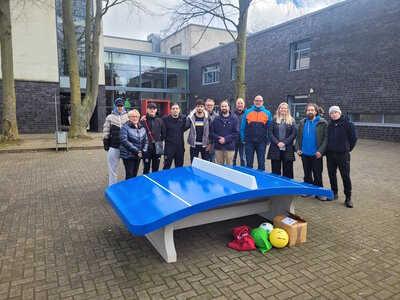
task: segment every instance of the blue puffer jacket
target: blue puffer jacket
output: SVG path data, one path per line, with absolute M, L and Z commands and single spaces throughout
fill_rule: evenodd
M 236 139 L 239 134 L 239 130 L 238 119 L 235 114 L 231 114 L 227 117 L 223 117 L 222 115 L 218 115 L 211 124 L 210 131 L 210 135 L 214 142 L 215 150 L 235 151 L 235 143 Z M 220 145 L 219 141 L 219 137 L 224 137 L 225 143 Z
M 138 127 L 136 127 L 130 122 L 125 123 L 122 128 L 120 132 L 120 138 L 121 142 L 120 151 L 120 157 L 123 159 L 127 159 L 138 158 L 138 152 L 141 151 L 144 156 L 147 151 L 148 147 L 148 140 L 146 130 L 141 124 L 138 124 Z

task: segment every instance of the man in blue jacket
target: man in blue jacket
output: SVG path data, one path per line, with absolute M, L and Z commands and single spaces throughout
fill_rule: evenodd
M 272 120 L 272 116 L 269 110 L 266 109 L 263 104 L 263 96 L 257 95 L 254 100 L 254 105 L 250 109 L 246 110 L 241 123 L 241 139 L 245 144 L 245 148 L 247 167 L 253 168 L 254 155 L 255 151 L 257 153 L 258 169 L 259 170 L 265 171 L 265 159 L 266 147 L 269 140 L 268 135 L 269 126 Z
M 306 118 L 302 119 L 299 124 L 297 132 L 297 137 L 295 145 L 296 153 L 301 157 L 303 166 L 304 176 L 304 182 L 316 185 L 317 186 L 323 187 L 323 181 L 322 177 L 323 167 L 323 156 L 325 153 L 328 140 L 328 123 L 319 114 L 320 108 L 314 103 L 308 103 L 305 109 Z M 316 196 L 319 200 L 324 201 L 329 200 L 325 197 L 321 196 Z
M 216 162 L 220 164 L 233 165 L 233 158 L 235 147 L 235 142 L 236 138 L 239 134 L 238 119 L 236 115 L 230 113 L 230 106 L 227 100 L 225 100 L 220 103 L 221 110 L 221 114 L 217 116 L 211 124 L 210 129 L 210 136 L 213 141 L 215 149 Z
M 353 208 L 353 204 L 351 200 L 352 190 L 352 186 L 350 176 L 350 153 L 356 145 L 357 139 L 357 134 L 356 127 L 346 117 L 342 116 L 339 106 L 333 106 L 329 108 L 329 113 L 331 120 L 328 126 L 328 140 L 326 157 L 327 155 L 327 166 L 331 189 L 334 193 L 334 199 L 338 199 L 337 169 L 338 167 L 343 181 L 346 207 Z

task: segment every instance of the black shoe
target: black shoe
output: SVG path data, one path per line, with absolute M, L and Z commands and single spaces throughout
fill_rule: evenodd
M 353 208 L 353 204 L 352 203 L 351 198 L 346 196 L 345 202 L 345 206 L 348 208 Z
M 334 194 L 333 198 L 331 199 L 333 200 L 337 200 L 338 198 L 338 194 Z

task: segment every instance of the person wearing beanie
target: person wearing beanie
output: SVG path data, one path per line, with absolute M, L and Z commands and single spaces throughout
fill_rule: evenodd
M 328 126 L 328 140 L 326 156 L 327 156 L 327 164 L 328 172 L 331 188 L 334 194 L 334 200 L 338 199 L 337 169 L 339 168 L 343 183 L 344 189 L 346 207 L 353 208 L 353 204 L 351 199 L 352 193 L 352 185 L 350 177 L 350 153 L 356 145 L 357 139 L 357 133 L 356 128 L 353 123 L 350 122 L 348 118 L 343 116 L 339 106 L 332 106 L 329 110 L 329 115 L 331 119 Z
M 118 167 L 119 163 L 120 155 L 120 131 L 122 127 L 128 120 L 128 116 L 125 110 L 124 102 L 121 98 L 117 98 L 114 103 L 114 107 L 112 112 L 106 118 L 105 122 L 103 126 L 103 140 L 104 148 L 107 152 L 107 158 L 109 173 L 109 186 L 117 182 Z

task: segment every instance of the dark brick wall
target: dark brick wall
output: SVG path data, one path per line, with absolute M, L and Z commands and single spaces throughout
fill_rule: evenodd
M 55 106 L 55 94 L 57 98 L 58 123 L 60 124 L 59 93 L 59 83 L 21 81 L 17 80 L 15 82 L 16 103 L 17 111 L 17 118 L 19 133 L 33 133 L 54 132 L 56 127 Z M 2 82 L 0 79 L 0 114 L 2 117 Z M 0 122 L 0 130 L 2 129 L 2 125 Z
M 38 133 L 55 132 L 56 126 L 54 97 L 56 94 L 57 102 L 58 124 L 60 128 L 60 110 L 59 93 L 60 91 L 58 83 L 23 81 L 15 80 L 15 87 L 17 110 L 17 118 L 19 133 Z M 101 132 L 106 116 L 106 104 L 105 87 L 99 85 L 98 102 L 91 120 L 90 123 L 90 131 Z M 0 116 L 2 116 L 2 82 L 0 79 Z M 2 129 L 2 125 L 0 121 L 0 132 Z
M 359 138 L 365 138 L 377 140 L 383 140 L 400 141 L 400 128 L 396 127 L 385 127 L 365 126 L 357 126 L 357 130 Z
M 246 81 L 247 86 L 246 97 L 248 106 L 252 104 L 252 100 L 258 93 L 263 96 L 267 108 L 274 112 L 279 103 L 287 100 L 289 95 L 308 95 L 311 87 L 315 90 L 308 100 L 317 103 L 327 111 L 331 105 L 339 105 L 344 113 L 383 113 L 400 114 L 400 61 L 399 57 L 400 41 L 400 5 L 398 1 L 386 0 L 349 0 L 326 9 L 300 18 L 261 32 L 248 37 L 247 46 Z M 231 73 L 231 59 L 236 56 L 236 45 L 232 43 L 192 57 L 190 61 L 190 104 L 193 108 L 196 94 L 200 98 L 210 97 L 217 100 L 234 97 L 235 91 L 234 81 L 230 81 Z M 310 68 L 305 70 L 289 71 L 290 44 L 304 39 L 311 39 Z M 359 129 L 363 136 L 373 138 L 379 135 L 381 139 L 399 139 L 400 128 L 389 128 L 370 127 Z M 220 63 L 220 83 L 201 86 L 201 67 L 213 63 Z

